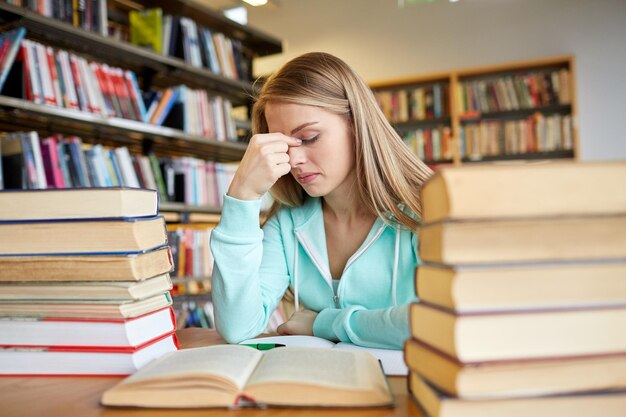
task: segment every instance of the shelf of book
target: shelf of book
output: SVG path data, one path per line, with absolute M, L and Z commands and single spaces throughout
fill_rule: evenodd
M 246 148 L 246 144 L 234 142 L 212 140 L 205 137 L 187 134 L 179 130 L 163 126 L 156 126 L 141 122 L 126 119 L 111 117 L 105 117 L 97 114 L 33 103 L 22 99 L 4 96 L 0 96 L 0 127 L 4 127 L 1 123 L 9 123 L 11 128 L 36 129 L 53 133 L 61 133 L 88 137 L 97 140 L 103 138 L 120 142 L 140 142 L 145 139 L 152 139 L 152 149 L 157 150 L 196 155 L 224 161 L 236 161 L 242 157 Z
M 141 74 L 149 69 L 153 85 L 162 87 L 183 84 L 191 87 L 208 89 L 230 99 L 235 104 L 246 104 L 253 89 L 251 83 L 218 75 L 205 68 L 200 68 L 189 65 L 179 58 L 162 55 L 147 49 L 81 29 L 64 22 L 40 15 L 26 9 L 0 2 L 0 21 L 5 22 L 16 22 L 27 29 L 29 37 L 61 48 L 79 52 L 84 55 L 105 61 L 109 64 L 126 68 Z M 241 29 L 236 22 L 231 23 L 239 29 L 235 33 L 250 44 L 251 49 L 259 56 L 282 51 L 281 42 L 249 28 Z M 201 13 L 215 13 L 203 7 Z M 195 15 L 193 19 L 201 19 L 203 15 Z M 260 45 L 262 49 L 258 50 L 254 49 L 255 45 Z M 174 2 L 163 2 L 171 7 Z
M 282 52 L 282 45 L 281 41 L 267 34 L 246 26 L 242 25 L 227 18 L 220 12 L 209 8 L 199 2 L 191 0 L 170 0 L 166 1 L 156 0 L 137 0 L 134 2 L 140 4 L 147 8 L 152 7 L 160 7 L 164 13 L 175 14 L 192 18 L 199 23 L 212 28 L 223 33 L 228 36 L 239 40 L 250 47 L 259 56 L 270 55 Z
M 472 162 L 549 159 L 578 159 L 578 149 L 574 71 L 574 58 L 570 55 L 518 62 L 377 82 L 370 84 L 385 115 L 415 153 L 429 165 Z

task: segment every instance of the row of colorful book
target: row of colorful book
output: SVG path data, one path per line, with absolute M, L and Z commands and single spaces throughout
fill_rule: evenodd
M 172 261 L 163 218 L 157 216 L 158 200 L 156 192 L 151 190 L 114 188 L 99 189 L 0 191 L 0 375 L 128 375 L 165 353 L 179 349 L 175 334 L 176 326 L 170 293 Z
M 460 130 L 461 158 L 480 159 L 484 156 L 494 156 L 570 150 L 574 148 L 573 120 L 571 115 L 562 115 L 558 114 L 544 115 L 537 113 L 525 119 L 504 121 L 487 120 L 476 123 L 464 123 Z
M 227 98 L 211 95 L 205 90 L 195 89 L 182 85 L 157 91 L 141 91 L 135 72 L 92 61 L 71 52 L 56 49 L 25 38 L 25 28 L 19 28 L 1 34 L 0 59 L 2 66 L 0 70 L 0 91 L 5 95 L 25 99 L 34 103 L 92 113 L 104 117 L 112 117 L 138 121 L 157 126 L 165 126 L 181 130 L 187 133 L 221 141 L 238 139 L 233 116 L 232 104 Z
M 57 135 L 41 139 L 36 131 L 11 133 L 0 137 L 0 189 L 31 189 L 89 187 L 125 187 L 154 189 L 159 191 L 160 201 L 180 202 L 194 206 L 204 206 L 221 207 L 223 195 L 226 192 L 238 165 L 203 160 L 191 157 L 162 157 L 158 158 L 154 155 L 132 155 L 127 147 L 108 148 L 99 144 L 85 144 L 79 137 L 65 137 Z
M 405 359 L 410 370 L 409 383 L 411 394 L 430 417 L 527 415 L 554 416 L 623 415 L 626 405 L 626 265 L 626 189 L 619 179 L 626 178 L 626 162 L 586 163 L 569 162 L 516 165 L 479 165 L 440 169 L 423 187 L 423 225 L 420 230 L 419 254 L 423 264 L 416 270 L 416 289 L 419 302 L 410 306 L 411 339 L 405 344 Z
M 430 85 L 392 90 L 380 90 L 375 92 L 376 99 L 387 120 L 394 123 L 434 119 L 450 116 L 449 91 L 449 84 L 435 83 Z
M 249 81 L 251 58 L 245 56 L 241 42 L 237 39 L 229 37 L 218 31 L 212 30 L 198 23 L 191 18 L 167 14 L 163 15 L 162 8 L 149 8 L 142 10 L 129 12 L 130 33 L 130 42 L 139 46 L 146 47 L 164 55 L 181 58 L 189 65 L 201 68 L 205 68 L 214 73 L 230 78 Z
M 453 148 L 451 130 L 448 126 L 441 125 L 433 128 L 422 128 L 413 130 L 403 133 L 403 139 L 407 145 L 415 154 L 418 158 L 424 161 L 430 161 L 451 160 L 453 156 L 452 150 Z
M 107 0 L 76 1 L 74 0 L 40 0 L 36 1 L 28 0 L 7 0 L 6 2 L 13 5 L 26 8 L 42 16 L 53 18 L 83 29 L 105 35 L 107 34 L 107 27 L 108 15 Z
M 488 113 L 504 111 L 513 111 L 523 109 L 530 109 L 554 105 L 567 105 L 571 104 L 570 72 L 566 67 L 558 70 L 549 71 L 533 72 L 527 74 L 507 75 L 489 79 L 469 80 L 458 84 L 455 93 L 456 103 L 461 114 Z

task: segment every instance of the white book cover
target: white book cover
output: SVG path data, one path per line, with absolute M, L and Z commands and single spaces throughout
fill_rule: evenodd
M 25 52 L 25 58 L 28 63 L 28 74 L 30 82 L 32 97 L 32 102 L 39 104 L 43 104 L 44 102 L 42 87 L 40 83 L 40 77 L 38 76 L 38 72 L 34 49 L 35 49 L 33 42 L 25 38 L 22 42 L 22 46 Z
M 114 149 L 115 154 L 117 161 L 119 165 L 120 172 L 124 186 L 129 187 L 136 188 L 140 188 L 140 184 L 132 164 L 132 159 L 130 155 L 129 151 L 127 147 L 119 147 Z

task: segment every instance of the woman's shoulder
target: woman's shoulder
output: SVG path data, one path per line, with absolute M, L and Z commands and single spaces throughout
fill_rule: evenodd
M 287 223 L 293 225 L 293 227 L 297 227 L 306 223 L 315 215 L 321 213 L 321 200 L 317 197 L 308 197 L 308 195 L 300 206 L 294 206 L 280 205 L 272 216 L 268 221 L 272 220 L 281 224 L 285 224 Z

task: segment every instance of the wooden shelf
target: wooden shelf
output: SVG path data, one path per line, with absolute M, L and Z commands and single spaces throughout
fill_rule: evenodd
M 406 77 L 370 83 L 370 87 L 376 92 L 386 91 L 393 95 L 401 90 L 408 91 L 434 84 L 448 85 L 447 96 L 441 95 L 440 106 L 450 106 L 442 112 L 451 116 L 439 119 L 402 122 L 391 122 L 392 125 L 401 136 L 409 136 L 416 129 L 436 129 L 443 125 L 450 128 L 450 141 L 447 146 L 452 146 L 452 159 L 424 160 L 426 164 L 433 165 L 454 163 L 526 160 L 565 159 L 578 159 L 578 136 L 574 57 L 569 55 L 564 55 L 474 68 L 462 69 L 410 77 Z M 487 81 L 504 77 L 558 71 L 565 69 L 569 72 L 569 104 L 554 104 L 533 108 L 526 108 L 515 110 L 484 113 L 462 114 L 462 89 L 463 83 L 483 80 Z M 461 154 L 462 146 L 461 141 L 466 129 L 484 121 L 493 122 L 522 121 L 538 113 L 548 118 L 557 115 L 572 117 L 562 119 L 569 127 L 571 136 L 555 136 L 556 140 L 571 139 L 567 144 L 555 144 L 555 147 L 572 148 L 565 150 L 509 154 L 503 154 L 496 156 L 485 156 L 476 161 Z M 515 149 L 505 141 L 502 150 L 510 152 Z M 542 96 L 542 103 L 558 103 L 552 96 L 547 102 Z M 424 155 L 429 148 L 419 149 L 418 155 Z M 548 87 L 535 86 L 539 94 L 543 94 L 541 89 Z M 393 108 L 392 111 L 405 112 L 406 109 Z M 518 88 L 514 87 L 512 92 L 519 96 Z M 408 114 L 413 114 L 414 108 L 408 108 Z M 428 157 L 439 158 L 443 155 L 437 154 Z M 405 102 L 397 96 L 396 103 Z M 422 142 L 414 142 L 418 146 L 422 146 Z M 517 139 L 515 131 L 511 138 Z M 507 96 L 510 88 L 506 84 Z M 408 105 L 413 106 L 413 102 L 409 100 Z M 488 91 L 490 95 L 498 92 Z M 553 121 L 546 119 L 546 124 Z M 440 149 L 445 149 L 443 142 Z
M 222 161 L 235 161 L 240 160 L 244 153 L 247 145 L 242 143 L 218 141 L 199 136 L 187 134 L 179 130 L 120 118 L 109 118 L 86 112 L 37 104 L 13 97 L 0 96 L 0 129 L 3 124 L 8 125 L 14 130 L 19 126 L 23 129 L 37 129 L 54 133 L 60 133 L 94 139 L 99 142 L 103 139 L 116 142 L 122 145 L 133 142 L 141 144 L 143 139 L 151 139 L 154 153 L 164 153 L 168 154 L 177 153 L 197 156 Z
M 544 115 L 559 114 L 563 115 L 570 114 L 572 110 L 572 105 L 554 105 L 552 106 L 547 106 L 535 108 L 529 108 L 516 110 L 484 113 L 475 116 L 467 117 L 460 115 L 459 118 L 461 123 L 477 123 L 481 121 L 496 120 L 510 120 L 525 119 L 536 113 L 540 113 Z
M 149 70 L 153 76 L 152 81 L 155 85 L 163 87 L 184 84 L 193 88 L 202 88 L 228 98 L 236 105 L 246 104 L 254 91 L 251 83 L 224 77 L 213 73 L 207 69 L 190 66 L 180 59 L 161 55 L 147 49 L 109 38 L 96 33 L 77 28 L 67 23 L 39 15 L 26 9 L 0 2 L 0 22 L 16 22 L 26 28 L 28 37 L 56 47 L 78 52 L 94 60 L 112 65 L 130 69 L 141 75 Z M 259 46 L 259 56 L 282 51 L 281 43 L 276 39 L 263 35 L 252 29 L 244 27 L 228 20 L 231 30 L 223 30 L 228 35 L 238 34 L 237 39 L 245 38 L 245 42 L 252 48 Z M 203 22 L 203 13 L 216 13 L 200 5 L 202 11 L 192 17 Z M 180 3 L 187 10 L 193 10 L 186 2 L 167 1 L 168 8 Z M 218 30 L 226 26 L 225 21 L 214 27 Z
M 393 123 L 394 129 L 395 127 L 397 131 L 402 132 L 424 128 L 435 128 L 441 126 L 451 126 L 451 117 L 443 117 L 443 118 L 416 120 L 409 121 Z

